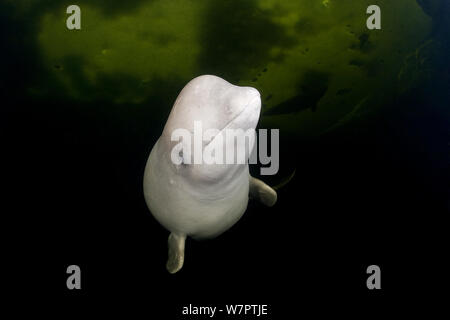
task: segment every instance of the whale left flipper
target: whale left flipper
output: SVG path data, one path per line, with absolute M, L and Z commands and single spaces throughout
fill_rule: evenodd
M 181 269 L 183 265 L 184 261 L 184 254 L 186 235 L 178 234 L 172 232 L 169 236 L 168 241 L 168 260 L 166 266 L 167 270 L 171 273 L 175 273 Z
M 250 183 L 249 192 L 251 197 L 258 200 L 265 205 L 270 207 L 272 206 L 276 203 L 277 199 L 277 194 L 275 190 L 266 184 L 262 181 L 256 178 L 250 176 Z

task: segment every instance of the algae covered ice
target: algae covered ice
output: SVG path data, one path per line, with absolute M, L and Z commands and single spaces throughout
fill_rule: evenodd
M 382 10 L 382 30 L 369 30 L 366 25 L 366 10 L 372 3 L 366 0 L 315 1 L 309 0 L 285 1 L 266 0 L 236 1 L 132 1 L 125 6 L 80 0 L 78 4 L 82 10 L 83 28 L 73 33 L 58 27 L 64 20 L 60 13 L 64 8 L 55 4 L 42 13 L 37 28 L 37 39 L 43 63 L 49 74 L 48 79 L 29 89 L 37 95 L 45 91 L 63 87 L 66 95 L 84 101 L 106 100 L 121 105 L 149 105 L 158 111 L 155 104 L 166 95 L 176 95 L 178 89 L 198 74 L 216 74 L 238 85 L 255 87 L 260 91 L 262 102 L 262 125 L 269 127 L 280 127 L 286 132 L 298 135 L 318 135 L 391 101 L 398 89 L 408 87 L 412 79 L 404 72 L 411 72 L 412 57 L 432 36 L 432 20 L 427 13 L 432 5 L 425 6 L 423 1 L 408 0 L 396 1 L 381 0 L 376 3 Z M 421 78 L 426 71 L 425 67 L 415 71 L 414 77 Z M 26 11 L 34 7 L 16 4 Z M 170 102 L 165 100 L 165 110 L 170 109 Z

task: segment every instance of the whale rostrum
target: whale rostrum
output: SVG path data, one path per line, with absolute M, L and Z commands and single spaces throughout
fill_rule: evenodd
M 273 206 L 277 199 L 277 192 L 260 180 L 250 176 L 248 162 L 231 164 L 203 163 L 185 161 L 187 152 L 178 151 L 180 146 L 186 147 L 186 141 L 192 142 L 192 138 L 182 142 L 174 140 L 173 133 L 183 128 L 184 132 L 193 133 L 195 124 L 201 123 L 203 129 L 211 132 L 209 141 L 202 141 L 200 145 L 202 151 L 213 143 L 220 146 L 226 152 L 237 148 L 236 153 L 243 152 L 247 160 L 254 146 L 254 140 L 242 136 L 255 129 L 259 119 L 261 106 L 260 94 L 255 88 L 235 86 L 219 77 L 211 75 L 204 75 L 193 79 L 182 89 L 175 102 L 161 135 L 152 149 L 145 168 L 143 186 L 145 201 L 156 220 L 170 232 L 168 240 L 168 260 L 165 268 L 172 274 L 183 268 L 185 241 L 188 236 L 196 239 L 213 238 L 227 230 L 241 218 L 247 207 L 249 196 L 260 201 L 266 206 Z M 235 140 L 222 139 L 225 129 L 235 130 L 237 137 L 245 140 L 245 149 L 239 149 Z M 174 149 L 180 157 L 180 161 L 174 161 Z

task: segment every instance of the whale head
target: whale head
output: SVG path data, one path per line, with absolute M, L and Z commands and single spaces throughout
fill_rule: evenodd
M 224 154 L 231 147 L 235 147 L 235 142 L 227 144 L 225 134 L 232 128 L 238 136 L 244 135 L 244 139 L 248 138 L 249 130 L 255 129 L 260 115 L 261 101 L 259 92 L 254 88 L 233 85 L 221 78 L 210 75 L 204 75 L 191 80 L 181 91 L 175 102 L 163 131 L 161 139 L 166 147 L 173 148 L 178 142 L 173 140 L 173 134 L 175 130 L 183 129 L 191 135 L 189 143 L 193 152 L 189 155 L 191 160 L 179 165 L 174 164 L 175 168 L 179 174 L 186 175 L 192 180 L 208 182 L 233 175 L 240 165 L 226 163 L 222 164 L 215 164 L 195 163 L 194 154 L 194 133 L 200 128 L 204 134 L 208 133 L 208 139 L 200 141 L 202 152 L 220 137 L 224 144 Z M 254 146 L 254 139 L 248 139 L 245 152 L 246 160 Z
M 255 129 L 260 115 L 261 103 L 259 92 L 255 88 L 235 86 L 216 76 L 205 75 L 194 79 L 187 84 L 180 93 L 175 102 L 161 136 L 153 147 L 145 168 L 143 185 L 145 201 L 155 218 L 171 233 L 168 240 L 168 257 L 166 269 L 173 274 L 182 268 L 184 261 L 185 240 L 187 236 L 198 239 L 215 237 L 227 230 L 242 217 L 247 207 L 249 195 L 269 206 L 274 205 L 277 197 L 276 192 L 261 181 L 250 176 L 247 161 L 255 141 Z M 230 149 L 236 152 L 236 163 L 226 161 L 225 163 L 195 162 L 197 153 L 195 149 L 200 150 L 200 155 L 216 155 L 225 152 L 227 156 Z M 193 149 L 195 154 L 186 155 L 187 151 Z M 228 139 L 230 131 L 233 139 Z M 183 138 L 181 142 L 177 137 Z

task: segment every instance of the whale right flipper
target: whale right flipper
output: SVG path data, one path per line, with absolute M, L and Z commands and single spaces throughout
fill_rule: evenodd
M 184 254 L 186 235 L 182 235 L 178 234 L 172 232 L 169 236 L 168 241 L 168 260 L 166 266 L 169 273 L 175 273 L 181 269 L 183 265 L 184 261 Z
M 277 199 L 277 194 L 275 190 L 260 180 L 250 176 L 250 181 L 249 192 L 251 197 L 256 199 L 263 203 L 265 205 L 270 207 L 274 205 L 276 203 Z

